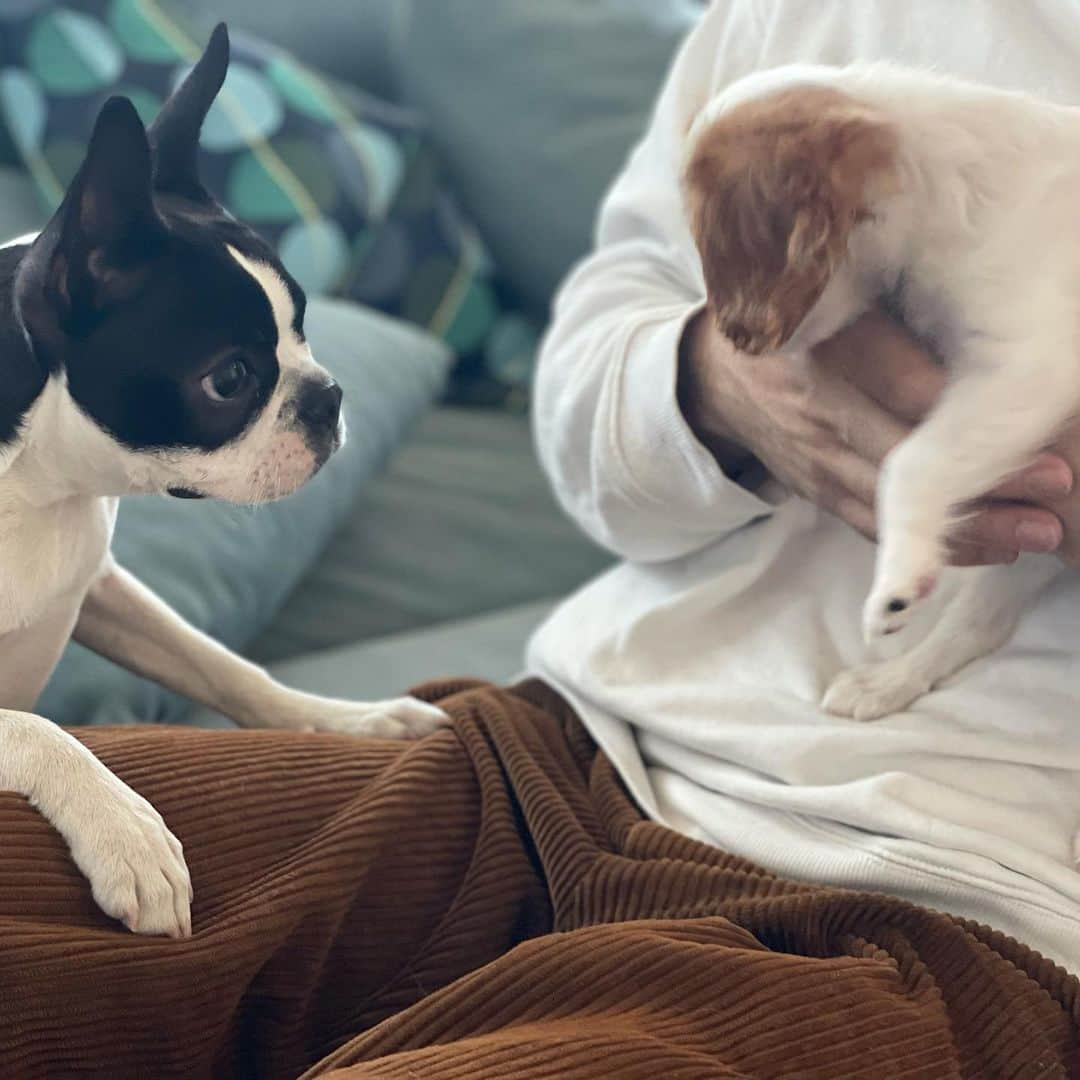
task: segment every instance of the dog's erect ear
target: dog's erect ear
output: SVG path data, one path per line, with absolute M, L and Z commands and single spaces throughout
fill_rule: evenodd
M 214 29 L 204 53 L 183 81 L 164 103 L 148 130 L 153 156 L 153 182 L 155 191 L 182 196 L 197 201 L 206 201 L 209 197 L 198 179 L 199 136 L 203 122 L 224 81 L 229 63 L 229 40 L 226 25 L 220 22 Z
M 97 117 L 84 160 L 60 206 L 20 267 L 18 293 L 20 307 L 31 328 L 51 339 L 57 330 L 69 336 L 80 336 L 108 304 L 126 297 L 139 285 L 148 260 L 159 251 L 165 233 L 152 201 L 150 155 L 145 130 L 130 100 L 116 96 L 108 100 Z
M 684 192 L 691 225 L 701 258 L 709 300 L 721 331 L 740 350 L 755 354 L 777 349 L 787 342 L 819 298 L 845 254 L 853 227 L 872 215 L 873 198 L 888 193 L 895 181 L 897 137 L 892 128 L 871 110 L 834 89 L 819 87 L 785 91 L 734 106 L 697 133 L 684 176 Z

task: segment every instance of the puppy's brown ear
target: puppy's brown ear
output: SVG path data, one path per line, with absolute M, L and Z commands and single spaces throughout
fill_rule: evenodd
M 754 354 L 773 350 L 785 344 L 816 302 L 846 252 L 851 230 L 871 213 L 872 197 L 885 193 L 896 180 L 896 132 L 870 109 L 831 88 L 802 88 L 741 104 L 722 114 L 697 137 L 684 176 L 686 207 L 702 262 L 709 299 L 721 330 L 738 349 Z

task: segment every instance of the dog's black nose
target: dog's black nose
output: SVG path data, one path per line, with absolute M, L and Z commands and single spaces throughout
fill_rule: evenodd
M 339 385 L 332 379 L 328 382 L 311 380 L 304 384 L 298 395 L 297 414 L 300 420 L 314 429 L 336 428 L 339 418 L 343 393 Z

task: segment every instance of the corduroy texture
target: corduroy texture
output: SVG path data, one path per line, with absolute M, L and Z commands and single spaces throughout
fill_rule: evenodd
M 565 704 L 539 683 L 503 690 L 476 684 L 442 683 L 423 690 L 453 714 L 455 727 L 417 744 L 367 742 L 319 735 L 156 728 L 98 729 L 78 733 L 116 772 L 153 801 L 185 845 L 195 891 L 195 936 L 185 942 L 134 937 L 100 914 L 57 835 L 21 798 L 0 794 L 0 1077 L 277 1077 L 392 1078 L 503 1078 L 906 1077 L 1080 1077 L 1080 983 L 1026 948 L 989 930 L 885 897 L 794 883 L 644 820 Z

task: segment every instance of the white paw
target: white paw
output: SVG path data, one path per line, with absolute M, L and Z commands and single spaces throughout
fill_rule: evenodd
M 875 720 L 904 709 L 929 689 L 928 683 L 900 659 L 862 665 L 842 672 L 833 680 L 822 701 L 822 708 L 833 715 L 849 717 L 861 721 Z
M 450 718 L 439 708 L 413 697 L 407 696 L 378 702 L 360 703 L 314 698 L 304 707 L 308 715 L 294 726 L 307 730 L 386 739 L 406 740 L 419 739 L 448 724 Z
M 944 565 L 938 543 L 912 536 L 882 546 L 880 550 L 874 584 L 863 610 L 863 636 L 867 644 L 904 629 L 921 603 L 932 593 L 937 584 Z
M 110 773 L 101 782 L 72 801 L 60 821 L 53 822 L 68 842 L 74 861 L 90 883 L 94 899 L 103 910 L 136 933 L 181 938 L 190 936 L 192 889 L 181 845 L 149 802 Z

